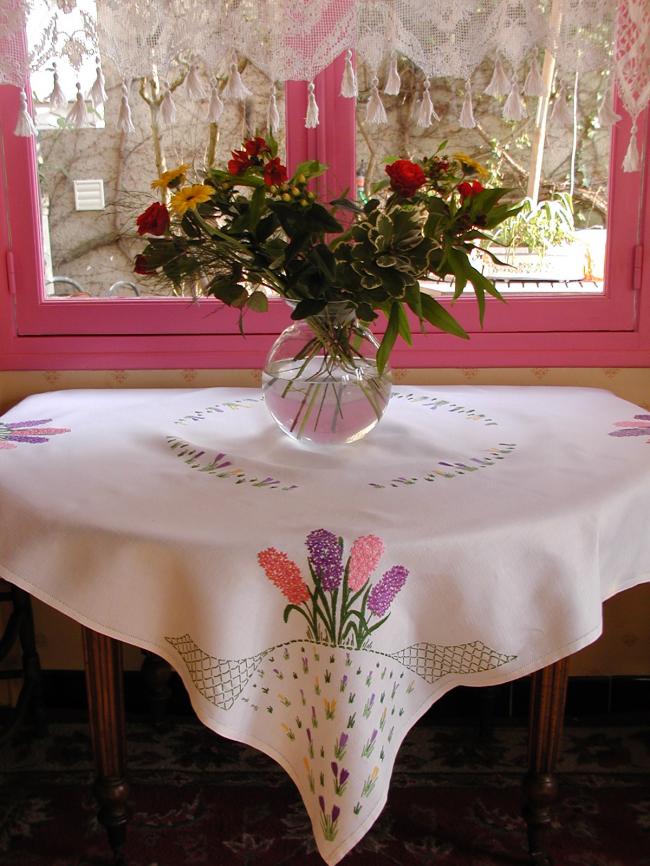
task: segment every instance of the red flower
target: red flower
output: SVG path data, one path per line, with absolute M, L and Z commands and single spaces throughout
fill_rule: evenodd
M 139 235 L 149 234 L 157 236 L 163 235 L 169 227 L 170 223 L 170 216 L 166 206 L 158 202 L 154 202 L 141 214 L 136 218 L 137 230 Z
M 389 175 L 391 188 L 396 192 L 405 197 L 411 197 L 422 186 L 426 183 L 426 177 L 421 167 L 409 160 L 401 159 L 391 164 L 386 166 L 386 173 Z
M 153 269 L 147 265 L 147 260 L 146 256 L 142 254 L 137 254 L 135 260 L 134 273 L 142 275 L 150 275 L 155 273 L 155 269 Z
M 269 148 L 264 138 L 257 136 L 248 140 L 244 144 L 245 153 L 250 157 L 256 157 L 263 153 L 269 152 Z
M 469 197 L 476 195 L 484 190 L 484 186 L 477 180 L 465 181 L 459 184 L 457 188 L 463 200 Z
M 264 168 L 264 173 L 263 175 L 265 184 L 270 185 L 278 185 L 284 183 L 288 178 L 286 166 L 282 165 L 279 156 L 268 161 Z
M 228 171 L 233 175 L 238 175 L 244 172 L 251 165 L 251 161 L 245 150 L 235 150 L 231 152 L 233 158 L 228 163 Z

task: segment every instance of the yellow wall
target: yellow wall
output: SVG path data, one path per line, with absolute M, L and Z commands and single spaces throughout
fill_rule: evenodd
M 205 370 L 141 371 L 0 372 L 0 412 L 32 393 L 71 388 L 206 387 L 218 385 L 259 386 L 260 372 L 247 370 L 204 371 Z M 533 368 L 469 369 L 401 370 L 395 372 L 396 383 L 442 385 L 473 384 L 581 386 L 604 388 L 629 401 L 650 409 L 650 369 L 596 368 L 573 369 Z M 576 675 L 650 675 L 650 583 L 611 599 L 605 606 L 604 634 L 599 640 L 576 655 L 572 662 L 571 672 Z M 37 639 L 44 667 L 55 669 L 74 669 L 82 666 L 79 626 L 64 616 L 37 602 L 35 608 Z M 126 666 L 133 669 L 140 666 L 141 654 L 134 648 L 126 648 Z M 0 690 L 0 704 L 10 696 L 8 690 L 3 694 Z M 17 664 L 19 659 L 15 656 L 5 664 Z M 5 613 L 0 610 L 0 627 Z

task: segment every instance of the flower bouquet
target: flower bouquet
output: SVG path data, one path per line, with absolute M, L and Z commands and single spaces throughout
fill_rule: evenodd
M 295 324 L 282 334 L 272 350 L 263 373 L 266 403 L 280 426 L 293 437 L 318 442 L 351 442 L 368 433 L 381 417 L 390 395 L 389 357 L 398 336 L 411 343 L 410 311 L 418 322 L 465 339 L 469 336 L 452 314 L 420 286 L 420 279 L 454 277 L 456 300 L 471 283 L 483 323 L 486 295 L 502 299 L 494 284 L 471 265 L 470 256 L 478 241 L 490 241 L 490 231 L 517 212 L 517 207 L 503 201 L 507 189 L 483 187 L 486 170 L 465 154 L 445 155 L 443 143 L 435 154 L 417 161 L 397 159 L 386 166 L 386 179 L 375 186 L 372 198 L 363 206 L 344 196 L 323 205 L 310 184 L 327 169 L 315 159 L 298 164 L 291 177 L 279 158 L 275 141 L 257 136 L 245 142 L 224 167 L 210 169 L 201 183 L 189 183 L 187 164 L 165 173 L 151 184 L 161 192 L 162 200 L 151 205 L 137 219 L 138 233 L 149 236 L 146 247 L 136 258 L 135 271 L 181 287 L 191 285 L 196 293 L 214 297 L 240 310 L 266 311 L 269 289 L 290 303 Z M 368 327 L 382 314 L 387 322 L 379 343 Z

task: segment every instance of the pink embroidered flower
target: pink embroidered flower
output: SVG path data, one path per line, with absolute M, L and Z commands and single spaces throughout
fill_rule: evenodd
M 299 568 L 295 562 L 289 559 L 286 554 L 271 547 L 258 553 L 258 561 L 268 577 L 282 592 L 290 603 L 298 605 L 309 600 L 310 594 L 307 586 L 304 582 Z
M 634 416 L 634 420 L 628 421 L 623 421 L 615 422 L 614 426 L 622 428 L 622 429 L 610 432 L 609 436 L 622 437 L 650 435 L 650 414 L 639 414 Z M 650 438 L 646 441 L 650 445 Z
M 384 545 L 382 539 L 374 535 L 368 535 L 357 538 L 353 544 L 350 556 L 348 579 L 348 585 L 353 592 L 358 591 L 368 580 L 370 576 L 376 568 L 384 552 Z
M 68 428 L 43 427 L 39 425 L 49 424 L 52 419 L 41 419 L 16 422 L 6 422 L 0 421 L 0 449 L 7 449 L 16 448 L 18 443 L 22 442 L 29 443 L 44 443 L 48 441 L 50 436 L 71 431 Z

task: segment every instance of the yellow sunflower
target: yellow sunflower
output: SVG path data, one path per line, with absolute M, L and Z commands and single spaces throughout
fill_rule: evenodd
M 480 163 L 468 155 L 461 152 L 453 154 L 453 158 L 460 162 L 463 167 L 469 169 L 477 174 L 481 177 L 485 178 L 489 176 L 489 171 Z
M 182 182 L 188 169 L 191 168 L 189 164 L 183 163 L 178 167 L 165 172 L 158 178 L 151 182 L 151 188 L 154 189 L 161 188 L 165 189 L 172 185 Z
M 208 201 L 215 191 L 213 187 L 201 184 L 195 184 L 179 190 L 172 198 L 170 204 L 173 211 L 182 217 L 189 209 L 194 209 L 200 204 Z

